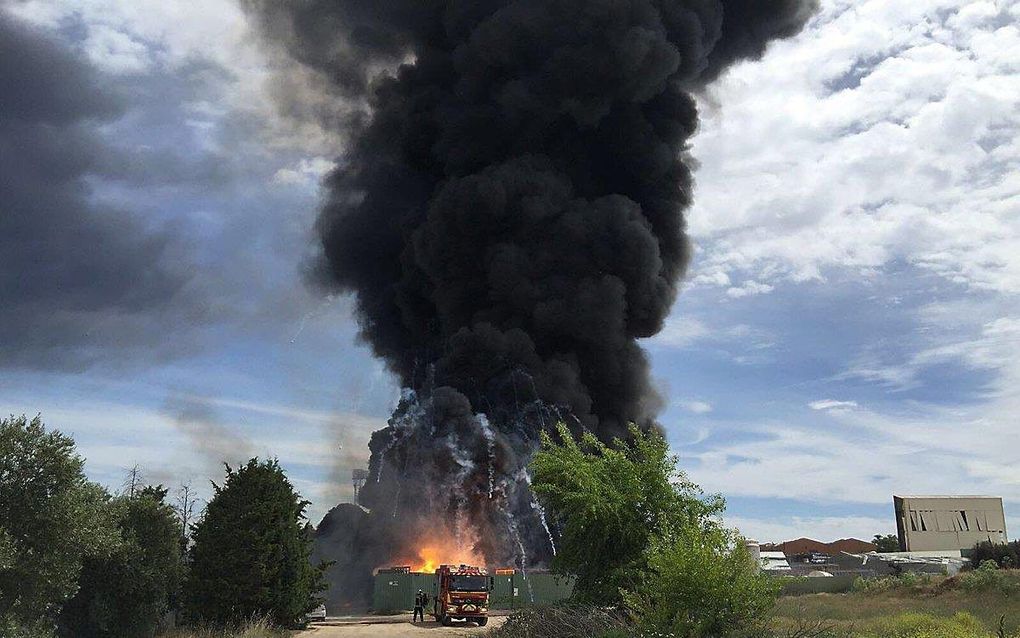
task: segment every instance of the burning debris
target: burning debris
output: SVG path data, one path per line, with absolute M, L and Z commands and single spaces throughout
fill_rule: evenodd
M 414 559 L 424 539 L 453 539 L 444 552 L 471 555 L 470 562 L 524 567 L 549 561 L 555 551 L 554 537 L 529 489 L 526 468 L 541 432 L 559 419 L 607 439 L 625 435 L 628 421 L 651 428 L 661 403 L 649 382 L 647 357 L 636 341 L 660 331 L 690 257 L 682 213 L 691 201 L 692 177 L 683 152 L 698 123 L 692 95 L 737 60 L 761 56 L 768 40 L 797 33 L 815 8 L 815 0 L 291 0 L 246 0 L 266 35 L 302 65 L 349 115 L 325 114 L 324 123 L 343 128 L 350 141 L 337 170 L 330 175 L 317 227 L 323 250 L 319 273 L 334 288 L 355 294 L 362 337 L 407 388 L 387 428 L 372 436 L 369 477 L 358 500 L 370 513 L 360 514 L 346 550 L 374 567 Z M 445 554 L 436 561 L 459 562 Z

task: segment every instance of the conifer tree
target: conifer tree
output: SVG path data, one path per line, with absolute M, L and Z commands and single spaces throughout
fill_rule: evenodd
M 185 590 L 188 614 L 192 619 L 215 624 L 229 624 L 256 617 L 265 617 L 277 625 L 294 625 L 321 601 L 316 594 L 326 588 L 322 575 L 325 565 L 313 566 L 310 561 L 312 545 L 310 529 L 304 515 L 307 504 L 295 491 L 276 460 L 260 461 L 256 458 L 236 470 L 226 465 L 226 479 L 222 486 L 214 485 L 214 496 L 209 502 L 203 518 L 194 526 L 189 576 Z

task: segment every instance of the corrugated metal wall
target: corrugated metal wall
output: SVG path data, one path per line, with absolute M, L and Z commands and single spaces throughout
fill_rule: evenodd
M 574 579 L 543 572 L 523 572 L 518 571 L 511 575 L 492 575 L 492 589 L 489 605 L 491 609 L 515 609 L 534 605 L 549 604 L 569 598 L 573 589 Z M 404 611 L 413 609 L 414 598 L 419 588 L 429 594 L 430 604 L 428 612 L 437 590 L 437 580 L 434 574 L 425 573 L 391 572 L 383 570 L 376 574 L 374 585 L 373 611 Z
M 574 579 L 543 572 L 523 572 L 517 571 L 513 574 L 501 574 L 493 576 L 493 587 L 490 597 L 490 609 L 515 609 L 533 605 L 549 604 L 569 598 L 573 591 Z

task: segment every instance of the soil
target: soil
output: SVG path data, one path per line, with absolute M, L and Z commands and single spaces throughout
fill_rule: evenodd
M 489 629 L 500 626 L 506 617 L 490 617 L 486 627 L 477 627 L 474 623 L 459 624 L 449 627 L 444 627 L 431 619 L 423 623 L 410 623 L 410 615 L 382 617 L 376 616 L 331 618 L 325 622 L 311 624 L 308 629 L 295 633 L 295 638 L 441 638 L 457 636 L 483 636 Z

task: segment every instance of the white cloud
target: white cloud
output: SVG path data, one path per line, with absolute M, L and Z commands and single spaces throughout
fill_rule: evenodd
M 679 400 L 675 402 L 676 405 L 694 414 L 706 414 L 712 412 L 713 408 L 712 404 L 704 401 L 686 399 L 688 400 Z
M 655 345 L 679 348 L 688 346 L 710 334 L 709 329 L 704 323 L 694 318 L 681 316 L 673 316 L 668 319 L 662 331 L 649 341 Z
M 792 41 L 777 43 L 762 61 L 736 67 L 714 87 L 713 105 L 703 104 L 703 126 L 692 148 L 701 165 L 690 227 L 702 252 L 692 283 L 724 287 L 731 297 L 768 291 L 779 280 L 821 280 L 831 268 L 872 273 L 898 260 L 972 289 L 1020 293 L 1020 172 L 1020 109 L 1015 96 L 1020 94 L 1020 30 L 1015 19 L 1004 17 L 1005 3 L 947 0 L 911 3 L 895 9 L 885 0 L 854 2 L 831 0 L 806 32 Z
M 756 281 L 750 280 L 745 282 L 739 287 L 731 287 L 727 289 L 726 294 L 731 297 L 737 298 L 772 292 L 774 286 Z
M 818 411 L 839 411 L 859 408 L 857 401 L 845 401 L 829 399 L 814 401 L 808 404 L 811 409 Z

